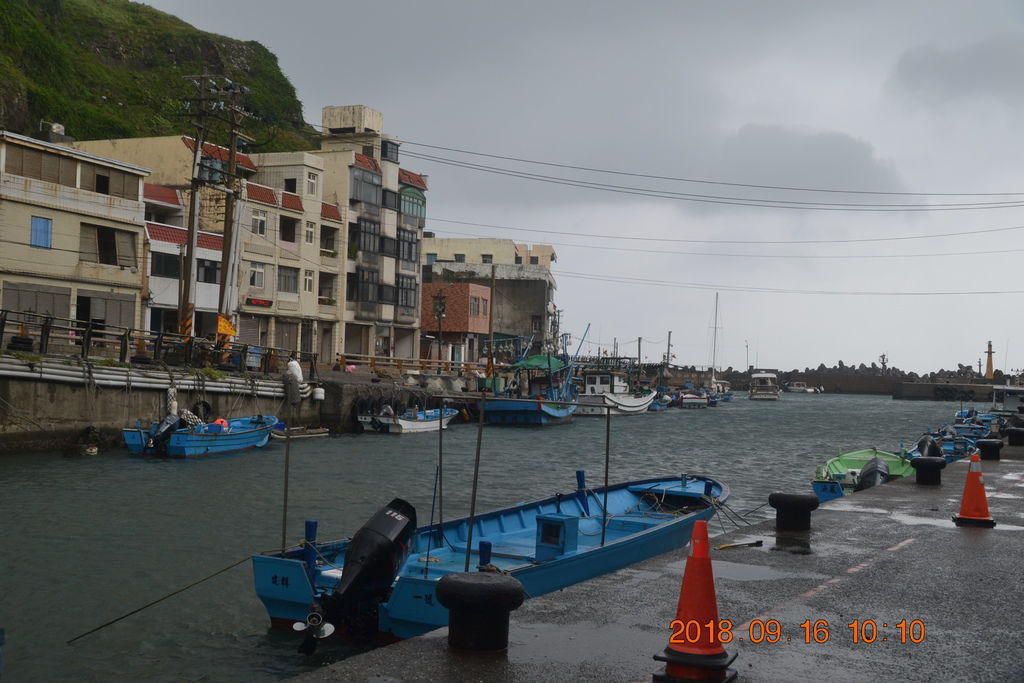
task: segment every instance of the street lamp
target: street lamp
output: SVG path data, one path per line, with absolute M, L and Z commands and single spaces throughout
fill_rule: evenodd
M 433 296 L 433 311 L 438 323 L 438 359 L 439 365 L 442 359 L 442 321 L 445 316 L 446 304 L 446 298 L 440 290 Z
M 745 341 L 746 357 L 746 368 L 749 372 L 750 365 L 749 367 L 749 345 L 747 340 L 743 340 Z

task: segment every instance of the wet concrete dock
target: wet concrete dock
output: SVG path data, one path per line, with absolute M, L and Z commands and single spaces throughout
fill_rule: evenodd
M 959 511 L 968 462 L 953 463 L 944 470 L 942 487 L 917 486 L 912 477 L 832 501 L 813 512 L 811 532 L 776 533 L 773 520 L 715 536 L 710 542 L 720 618 L 732 621 L 733 640 L 725 646 L 742 681 L 1024 681 L 1024 576 L 1024 447 L 1003 447 L 1000 461 L 982 461 L 988 505 L 997 525 L 994 529 L 957 528 L 949 518 Z M 471 655 L 448 651 L 445 629 L 351 658 L 300 677 L 302 681 L 405 682 L 649 681 L 660 665 L 651 658 L 668 643 L 687 551 L 680 550 L 527 602 L 512 615 L 509 651 L 495 655 Z M 763 540 L 763 546 L 717 550 L 718 545 Z M 857 621 L 858 643 L 849 625 Z M 715 519 L 711 531 L 722 529 Z

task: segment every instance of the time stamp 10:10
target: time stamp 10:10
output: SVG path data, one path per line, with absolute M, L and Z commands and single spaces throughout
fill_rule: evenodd
M 695 620 L 677 620 L 672 621 L 669 626 L 671 631 L 670 644 L 690 644 L 707 643 L 717 631 L 717 641 L 726 644 L 734 640 L 773 644 L 783 642 L 828 643 L 833 637 L 828 620 L 803 621 L 793 636 L 784 634 L 782 624 L 776 619 L 754 619 L 747 624 L 745 631 L 734 632 L 734 624 L 729 620 L 712 620 L 702 623 Z M 881 632 L 891 627 L 888 622 L 880 623 L 873 619 L 851 621 L 847 624 L 844 634 L 849 633 L 854 644 L 869 644 L 878 642 L 921 643 L 925 637 L 925 624 L 920 620 L 903 619 L 892 624 L 893 631 Z

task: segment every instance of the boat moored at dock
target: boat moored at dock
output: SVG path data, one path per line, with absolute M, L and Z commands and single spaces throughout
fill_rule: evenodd
M 770 400 L 775 401 L 779 400 L 780 391 L 776 374 L 768 372 L 756 372 L 751 375 L 749 394 L 749 400 Z
M 126 446 L 133 455 L 158 455 L 183 458 L 217 454 L 262 447 L 269 441 L 271 431 L 277 423 L 277 417 L 269 415 L 256 415 L 226 419 L 220 419 L 208 424 L 202 422 L 181 426 L 182 420 L 172 413 L 161 422 L 153 424 L 145 430 L 139 422 L 135 428 L 122 429 L 122 434 Z
M 448 611 L 436 600 L 435 589 L 440 577 L 465 571 L 467 561 L 471 567 L 503 572 L 521 581 L 528 597 L 537 597 L 683 546 L 689 541 L 694 521 L 710 518 L 729 495 L 728 485 L 706 476 L 633 480 L 605 488 L 579 490 L 486 513 L 473 519 L 460 518 L 417 528 L 415 508 L 399 498 L 382 508 L 349 540 L 317 543 L 315 522 L 307 522 L 307 539 L 299 548 L 252 556 L 255 589 L 274 626 L 293 628 L 295 623 L 329 623 L 354 638 L 384 635 L 408 639 L 448 624 Z
M 882 484 L 891 480 L 911 475 L 914 471 L 907 456 L 871 448 L 851 452 L 834 457 L 818 468 L 812 483 L 812 487 L 819 500 L 823 502 Z

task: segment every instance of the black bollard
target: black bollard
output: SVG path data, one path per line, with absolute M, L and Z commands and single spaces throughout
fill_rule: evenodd
M 915 470 L 916 475 L 915 480 L 918 485 L 941 485 L 941 474 L 947 463 L 944 457 L 919 456 L 911 459 L 910 464 Z
M 1000 451 L 1003 446 L 1002 439 L 982 439 L 975 442 L 975 444 L 979 450 L 980 460 L 1000 460 Z
M 819 507 L 819 501 L 816 495 L 810 494 L 789 494 L 776 492 L 769 495 L 769 505 L 776 509 L 776 529 L 782 531 L 802 531 L 811 529 L 811 512 Z
M 1012 446 L 1024 446 L 1024 428 L 1012 427 L 1005 431 L 1007 431 L 1008 438 L 1007 445 Z
M 517 579 L 500 573 L 479 572 L 448 574 L 439 580 L 436 589 L 436 595 L 440 603 L 449 609 L 449 628 L 448 643 L 451 648 L 460 650 L 484 652 L 507 650 L 510 612 L 522 604 L 525 594 L 522 584 Z

